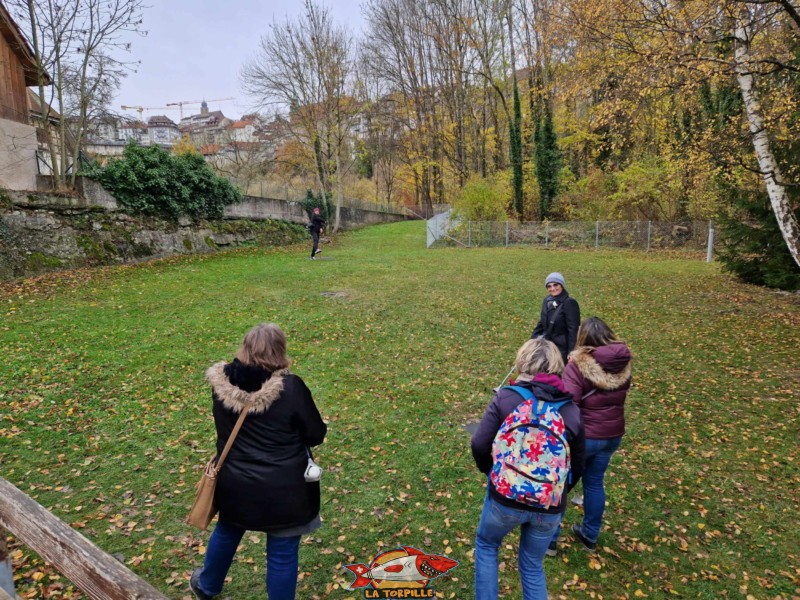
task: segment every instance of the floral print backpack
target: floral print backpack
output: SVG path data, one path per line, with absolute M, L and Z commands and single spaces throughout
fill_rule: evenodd
M 523 400 L 506 418 L 496 434 L 492 448 L 493 465 L 490 475 L 491 482 L 500 495 L 523 504 L 546 509 L 560 504 L 566 488 L 570 470 L 570 449 L 566 437 L 566 426 L 558 410 L 569 401 L 555 402 L 540 402 L 529 388 L 518 386 L 505 386 L 522 396 Z

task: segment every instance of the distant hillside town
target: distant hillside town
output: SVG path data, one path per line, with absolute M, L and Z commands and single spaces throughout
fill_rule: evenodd
M 270 121 L 255 113 L 245 115 L 237 120 L 225 116 L 221 110 L 210 111 L 207 102 L 203 101 L 199 113 L 181 118 L 178 123 L 165 115 L 152 115 L 145 121 L 125 116 L 109 115 L 93 119 L 87 129 L 86 153 L 99 158 L 121 155 L 126 144 L 133 140 L 142 145 L 157 145 L 170 149 L 182 140 L 187 140 L 204 156 L 211 158 L 238 152 L 258 152 L 264 160 L 273 158 L 277 147 L 288 138 L 287 122 L 279 116 Z

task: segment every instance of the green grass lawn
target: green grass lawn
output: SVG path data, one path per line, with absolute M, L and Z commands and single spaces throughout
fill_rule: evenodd
M 483 478 L 473 466 L 464 424 L 476 421 L 537 320 L 547 272 L 561 270 L 584 316 L 600 315 L 627 341 L 635 353 L 634 386 L 628 398 L 628 433 L 610 468 L 605 526 L 596 556 L 581 552 L 568 534 L 561 556 L 547 563 L 549 591 L 561 598 L 798 598 L 800 592 L 798 393 L 800 386 L 800 298 L 739 284 L 701 260 L 622 252 L 558 252 L 527 248 L 425 250 L 423 222 L 366 228 L 343 236 L 323 251 L 330 260 L 308 261 L 306 246 L 281 250 L 246 250 L 17 281 L 0 288 L 0 348 L 0 474 L 109 552 L 122 554 L 131 569 L 172 598 L 188 598 L 188 573 L 201 562 L 207 537 L 183 524 L 200 468 L 214 448 L 210 393 L 202 374 L 214 361 L 231 358 L 245 332 L 257 322 L 275 321 L 288 333 L 294 371 L 305 379 L 330 427 L 317 458 L 323 466 L 323 528 L 303 541 L 298 598 L 360 599 L 364 594 L 344 590 L 352 578 L 340 570 L 341 564 L 370 561 L 379 551 L 405 544 L 452 557 L 462 564 L 432 585 L 445 598 L 472 598 L 473 539 L 484 493 Z M 14 548 L 18 592 L 25 598 L 79 597 L 70 584 L 24 547 Z M 263 599 L 263 534 L 247 534 L 222 598 Z M 516 569 L 516 536 L 509 536 L 501 558 L 501 597 L 521 598 Z M 577 522 L 581 511 L 570 507 L 565 523 Z

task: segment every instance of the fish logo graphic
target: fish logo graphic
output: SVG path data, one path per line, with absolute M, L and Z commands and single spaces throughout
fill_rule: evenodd
M 400 589 L 424 591 L 419 588 L 425 588 L 430 580 L 438 578 L 457 566 L 459 562 L 443 555 L 427 554 L 414 547 L 402 546 L 396 549 L 387 551 L 377 555 L 369 565 L 359 563 L 342 566 L 356 577 L 348 589 L 353 590 L 365 587 L 365 597 L 370 598 L 393 597 L 433 597 L 432 594 L 397 595 L 396 591 Z M 394 590 L 391 594 L 377 595 L 369 594 L 367 588 L 375 590 Z M 430 593 L 434 590 L 423 590 Z

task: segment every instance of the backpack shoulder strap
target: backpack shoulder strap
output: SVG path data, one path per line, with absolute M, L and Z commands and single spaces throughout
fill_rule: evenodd
M 522 396 L 523 400 L 536 399 L 535 395 L 532 390 L 526 387 L 513 385 L 515 386 L 505 386 L 501 389 L 508 389 L 513 391 Z
M 534 408 L 537 416 L 542 416 L 546 411 L 548 407 L 553 409 L 554 412 L 558 412 L 560 408 L 569 403 L 573 401 L 569 400 L 563 400 L 565 401 L 551 402 L 538 401 Z

